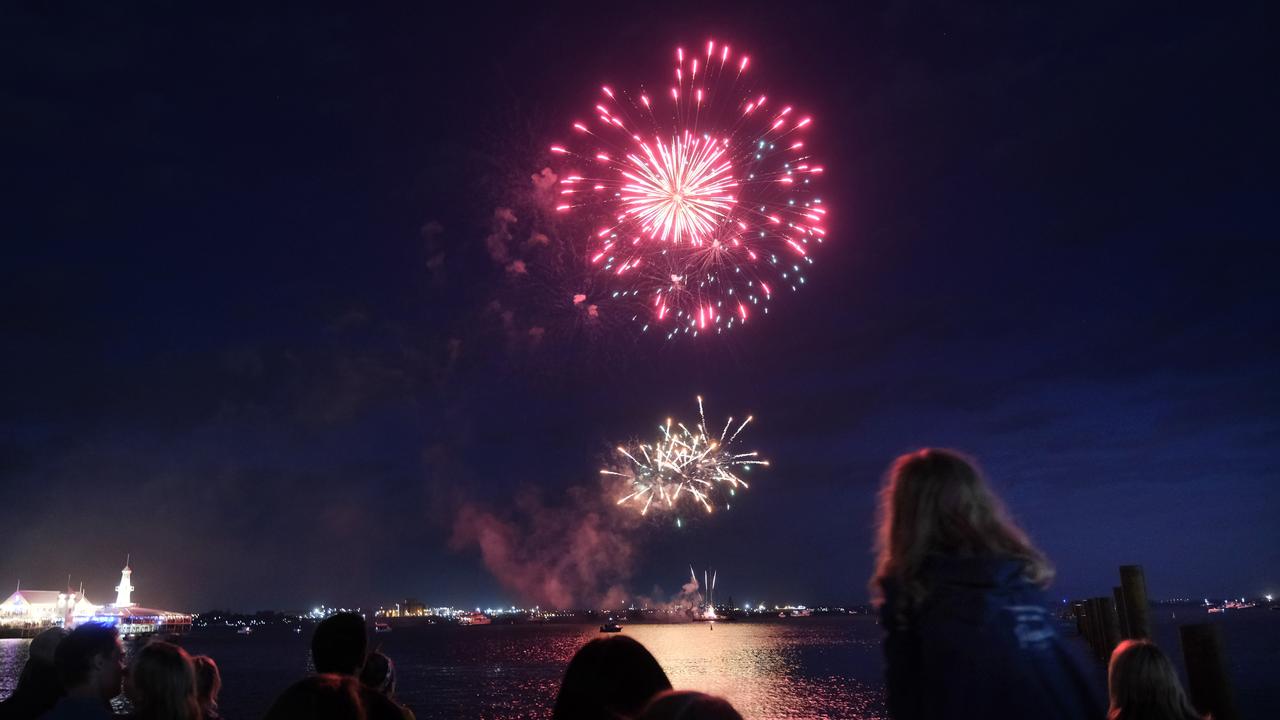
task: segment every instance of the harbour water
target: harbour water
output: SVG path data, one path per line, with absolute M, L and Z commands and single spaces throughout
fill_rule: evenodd
M 624 632 L 647 646 L 662 664 L 675 687 L 701 690 L 729 697 L 747 718 L 831 718 L 872 719 L 884 717 L 880 629 L 871 617 L 845 617 L 716 624 L 626 625 Z M 475 627 L 447 626 L 401 627 L 371 639 L 397 663 L 399 697 L 422 719 L 469 717 L 507 719 L 548 717 L 565 665 L 581 643 L 600 635 L 596 625 L 492 625 Z M 180 639 L 189 652 L 214 656 L 221 668 L 225 684 L 220 704 L 227 718 L 259 718 L 282 689 L 309 671 L 308 636 L 282 628 L 265 628 L 247 636 L 228 631 L 198 631 Z M 1271 680 L 1280 660 L 1280 613 L 1261 611 L 1222 618 L 1239 701 L 1245 717 L 1280 717 L 1280 693 Z M 25 659 L 27 640 L 0 640 L 0 697 L 9 695 Z M 1155 617 L 1157 639 L 1177 657 L 1176 628 L 1158 612 Z M 1181 622 L 1204 620 L 1199 616 L 1176 618 Z

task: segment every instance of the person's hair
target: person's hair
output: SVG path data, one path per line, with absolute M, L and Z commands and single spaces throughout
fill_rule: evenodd
M 219 670 L 215 661 L 207 655 L 199 655 L 191 658 L 195 673 L 197 701 L 202 711 L 207 715 L 209 710 L 216 710 L 218 697 L 222 684 Z
M 5 716 L 5 710 L 12 717 L 41 717 L 56 704 L 63 694 L 63 687 L 59 681 L 54 663 L 56 648 L 66 634 L 62 628 L 54 627 L 40 632 L 30 643 L 28 658 L 19 676 L 17 684 L 8 700 L 0 704 L 0 716 Z
M 28 655 L 29 661 L 33 660 L 51 667 L 53 666 L 57 648 L 67 634 L 66 630 L 60 627 L 49 627 L 37 634 L 32 640 L 28 648 Z
M 1126 640 L 1118 645 L 1112 653 L 1108 670 L 1110 705 L 1107 720 L 1201 720 L 1200 716 L 1188 701 L 1171 661 L 1154 643 L 1146 640 Z
M 395 670 L 394 665 L 388 656 L 378 651 L 374 651 L 368 655 L 361 671 L 359 679 L 363 685 L 389 697 L 394 696 L 395 684 Z
M 300 718 L 311 720 L 365 720 L 366 714 L 360 698 L 358 681 L 350 675 L 330 674 L 320 674 L 306 677 L 287 688 L 275 701 L 265 716 L 265 720 L 296 720 Z
M 552 713 L 553 720 L 579 719 L 590 720 L 597 718 L 611 720 L 619 715 L 632 716 L 638 713 L 656 693 L 672 688 L 670 682 L 655 658 L 638 642 L 626 636 L 593 639 L 578 650 L 568 665 Z
M 152 641 L 139 651 L 130 667 L 128 685 L 133 691 L 128 695 L 135 707 L 137 717 L 161 720 L 200 720 L 201 712 L 196 699 L 196 677 L 191 657 L 181 648 L 165 641 Z
M 94 658 L 104 654 L 109 654 L 117 647 L 118 637 L 118 630 L 113 626 L 100 623 L 85 623 L 78 626 L 59 642 L 54 655 L 54 663 L 59 677 L 64 688 L 69 689 L 81 686 L 89 680 Z
M 878 556 L 870 587 L 874 600 L 882 603 L 885 584 L 895 584 L 900 587 L 907 607 L 916 606 L 929 591 L 922 579 L 921 571 L 926 559 L 932 555 L 955 557 L 1005 557 L 1021 561 L 1028 580 L 1044 588 L 1052 580 L 1053 570 L 1047 559 L 1009 517 L 1000 500 L 992 491 L 974 462 L 960 453 L 948 450 L 927 448 L 898 457 L 892 466 L 880 493 L 876 547 Z
M 316 672 L 321 674 L 332 673 L 348 675 L 355 675 L 361 668 L 364 661 L 367 647 L 367 627 L 363 617 L 357 613 L 346 612 L 332 615 L 321 622 L 315 629 L 311 643 L 313 664 Z
M 741 715 L 726 699 L 695 691 L 681 691 L 669 690 L 660 693 L 651 700 L 639 716 L 637 720 L 743 720 Z

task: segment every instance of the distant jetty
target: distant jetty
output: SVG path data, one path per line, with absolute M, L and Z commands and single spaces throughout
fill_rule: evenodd
M 128 558 L 122 572 L 115 602 L 107 605 L 96 605 L 85 596 L 83 584 L 77 592 L 69 587 L 63 591 L 22 589 L 20 581 L 15 591 L 0 604 L 0 637 L 9 638 L 31 637 L 47 628 L 60 627 L 70 629 L 82 623 L 90 622 L 114 625 L 125 637 L 155 634 L 182 634 L 191 628 L 193 617 L 189 614 L 143 607 L 133 604 L 131 596 L 134 588 L 131 582 L 132 570 Z

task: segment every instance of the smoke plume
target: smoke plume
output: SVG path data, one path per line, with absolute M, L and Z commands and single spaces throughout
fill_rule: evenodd
M 568 493 L 565 505 L 558 507 L 549 506 L 533 493 L 524 493 L 517 498 L 512 512 L 505 514 L 470 503 L 464 504 L 455 519 L 451 544 L 455 550 L 477 548 L 486 567 L 504 587 L 525 602 L 553 608 L 615 608 L 629 597 L 625 585 L 634 571 L 636 523 L 632 513 L 619 512 L 587 488 L 574 488 Z

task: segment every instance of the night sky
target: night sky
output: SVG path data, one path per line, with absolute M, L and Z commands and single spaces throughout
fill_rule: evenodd
M 98 602 L 109 601 L 126 553 L 132 553 L 137 602 L 180 610 L 286 608 L 420 598 L 437 606 L 536 601 L 507 575 L 586 552 L 574 603 L 595 603 L 612 584 L 653 600 L 677 593 L 690 565 L 719 569 L 721 590 L 741 602 L 865 603 L 876 488 L 894 455 L 925 445 L 955 446 L 979 458 L 1016 516 L 1059 567 L 1057 596 L 1108 594 L 1120 563 L 1143 563 L 1153 597 L 1279 593 L 1280 283 L 1276 283 L 1276 15 L 1259 1 L 1194 16 L 1131 7 L 979 8 L 969 3 L 878 4 L 852 9 L 782 2 L 699 11 L 631 3 L 442 13 L 434 3 L 400 14 L 265 7 L 192 16 L 190 7 L 11 4 L 0 12 L 5 217 L 0 272 L 0 527 L 0 583 L 58 589 L 69 574 Z M 554 231 L 526 212 L 534 174 L 554 162 L 546 150 L 595 100 L 597 86 L 666 78 L 673 48 L 715 38 L 750 51 L 761 83 L 815 115 L 810 141 L 826 161 L 830 232 L 802 291 L 777 297 L 768 315 L 729 335 L 668 342 L 625 325 L 573 323 L 492 259 L 490 236 Z M 745 440 L 774 461 L 731 510 L 677 528 L 608 514 L 596 472 L 610 448 L 670 415 L 689 416 L 700 393 L 713 416 L 756 414 Z M 515 549 L 506 569 L 486 560 L 473 540 L 482 521 Z M 518 218 L 509 229 L 494 218 L 501 207 Z

